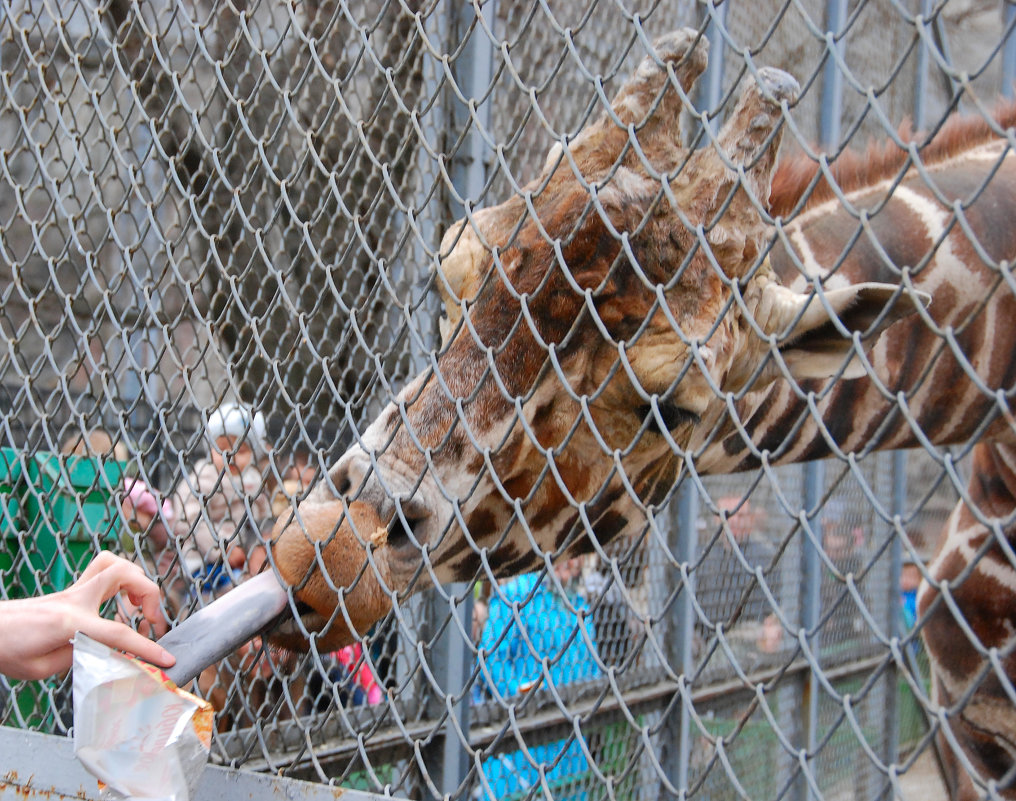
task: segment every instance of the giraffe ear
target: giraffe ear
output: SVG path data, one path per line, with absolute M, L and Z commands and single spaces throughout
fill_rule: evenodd
M 800 293 L 771 281 L 763 289 L 754 319 L 766 334 L 775 335 L 780 354 L 795 379 L 824 379 L 842 372 L 843 378 L 859 378 L 866 374 L 864 366 L 857 357 L 852 334 L 859 332 L 867 348 L 872 347 L 878 335 L 895 322 L 916 312 L 919 304 L 925 307 L 930 303 L 930 295 L 918 292 L 899 292 L 899 286 L 875 283 L 863 283 L 816 293 Z M 850 362 L 844 370 L 844 361 L 849 358 Z
M 447 345 L 462 316 L 465 303 L 474 299 L 482 281 L 481 267 L 488 260 L 489 252 L 467 219 L 462 219 L 450 227 L 443 237 L 440 250 L 441 255 L 437 270 L 436 282 L 445 312 L 440 321 L 440 332 L 443 345 Z

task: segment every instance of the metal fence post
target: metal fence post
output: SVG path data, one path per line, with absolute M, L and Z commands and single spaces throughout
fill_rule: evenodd
M 1004 23 L 1006 35 L 1002 56 L 1002 62 L 1001 93 L 1006 97 L 1011 99 L 1014 95 L 1014 81 L 1016 81 L 1016 35 L 1014 35 L 1014 27 L 1016 27 L 1016 2 L 1009 0 L 1004 4 Z
M 821 500 L 824 494 L 825 472 L 821 461 L 804 464 L 804 514 L 815 540 L 802 530 L 801 626 L 812 653 L 817 658 L 820 648 L 818 625 L 821 613 L 822 562 L 818 551 L 821 546 Z M 847 17 L 847 0 L 826 0 L 825 28 L 828 52 L 824 66 L 819 125 L 819 139 L 825 148 L 838 150 L 841 129 L 843 80 L 835 55 L 843 56 L 844 42 L 838 38 Z M 820 686 L 813 673 L 821 668 L 813 662 L 801 675 L 802 746 L 807 754 L 800 767 L 809 772 L 819 734 L 819 700 Z M 814 797 L 803 772 L 796 785 L 796 797 L 802 801 Z
M 682 699 L 676 711 L 672 710 L 670 720 L 664 730 L 665 741 L 662 745 L 663 758 L 662 762 L 668 781 L 681 790 L 688 788 L 692 740 L 690 730 L 691 719 L 687 701 Z M 690 577 L 688 582 L 677 597 L 670 623 L 668 657 L 672 666 L 683 676 L 691 675 L 694 668 L 693 638 L 694 634 L 694 609 L 691 599 L 694 588 L 694 577 Z M 674 559 L 681 564 L 692 565 L 697 557 L 697 542 L 698 496 L 693 482 L 685 480 L 678 491 L 671 529 L 671 549 Z M 679 715 L 674 718 L 674 711 Z
M 844 42 L 835 38 L 840 34 L 847 16 L 847 0 L 826 0 L 826 34 L 829 51 L 823 73 L 822 96 L 820 123 L 820 141 L 825 148 L 839 147 L 842 112 L 843 77 L 833 53 L 843 56 Z
M 460 4 L 453 13 L 451 23 L 453 38 L 465 42 L 460 56 L 454 61 L 453 72 L 458 89 L 467 102 L 454 102 L 448 120 L 451 131 L 469 130 L 468 134 L 452 157 L 451 175 L 455 192 L 463 202 L 452 196 L 451 205 L 456 217 L 465 213 L 464 204 L 474 203 L 482 197 L 491 156 L 478 127 L 489 130 L 490 100 L 488 94 L 492 81 L 493 44 L 487 35 L 496 17 L 496 3 L 492 0 L 481 5 Z M 443 684 L 432 705 L 435 715 L 450 714 L 443 726 L 443 734 L 428 751 L 429 770 L 435 786 L 446 797 L 452 796 L 465 780 L 471 766 L 471 758 L 461 736 L 468 736 L 470 725 L 470 694 L 466 686 L 474 660 L 471 643 L 464 641 L 460 631 L 470 633 L 473 613 L 473 593 L 470 585 L 458 583 L 444 588 L 450 598 L 461 599 L 451 610 L 437 600 L 441 595 L 435 594 L 434 605 L 438 621 L 450 616 L 458 617 L 458 624 L 450 619 L 431 651 L 433 676 Z M 477 17 L 478 13 L 483 15 L 482 24 Z
M 900 583 L 903 559 L 903 548 L 900 536 L 894 526 L 890 551 L 890 572 L 888 606 L 888 630 L 891 638 L 901 638 L 905 635 L 900 607 Z M 885 756 L 887 764 L 896 763 L 899 757 L 899 724 L 898 671 L 896 663 L 890 660 L 886 674 L 888 686 L 886 716 L 886 751 Z M 905 451 L 893 451 L 892 456 L 892 511 L 894 520 L 902 520 L 906 513 L 907 501 L 907 455 Z M 892 792 L 891 786 L 885 786 L 882 798 L 891 798 Z
M 469 644 L 463 640 L 459 627 L 469 635 L 473 612 L 473 597 L 471 585 L 456 582 L 434 593 L 431 605 L 433 620 L 444 622 L 444 629 L 430 650 L 430 668 L 435 679 L 441 684 L 432 697 L 429 714 L 436 720 L 447 714 L 441 733 L 427 749 L 425 758 L 431 779 L 443 798 L 452 797 L 465 780 L 470 768 L 471 758 L 459 732 L 468 737 L 470 722 L 470 695 L 466 684 L 471 671 L 474 654 Z M 452 608 L 444 602 L 445 592 L 449 598 L 462 599 Z
M 916 130 L 923 130 L 927 119 L 926 96 L 929 67 L 929 48 L 926 41 L 923 37 L 917 47 L 917 61 L 914 90 L 913 109 L 914 126 Z M 928 13 L 932 9 L 933 0 L 921 0 L 921 15 L 918 23 L 925 26 Z
M 802 530 L 801 626 L 812 653 L 817 658 L 820 646 L 818 626 L 821 615 L 822 562 L 819 553 L 821 545 L 821 501 L 823 496 L 825 480 L 825 465 L 821 462 L 811 462 L 804 465 L 804 516 L 814 536 L 814 541 L 806 529 Z M 820 686 L 814 675 L 821 667 L 814 661 L 809 669 L 801 672 L 800 705 L 802 712 L 802 730 L 801 746 L 807 755 L 801 767 L 805 770 L 813 759 L 819 733 L 819 700 Z M 812 798 L 805 775 L 801 774 L 797 786 L 796 797 L 802 800 Z
M 464 201 L 475 203 L 481 198 L 493 156 L 478 128 L 490 131 L 491 99 L 488 95 L 493 79 L 493 66 L 494 47 L 485 30 L 492 30 L 497 8 L 496 0 L 489 0 L 480 7 L 463 3 L 455 15 L 453 23 L 457 38 L 469 38 L 460 56 L 455 60 L 452 71 L 460 93 L 467 101 L 468 105 L 455 101 L 449 120 L 452 131 L 468 130 L 468 134 L 452 158 L 451 175 L 455 190 Z M 464 207 L 453 197 L 451 203 L 454 213 L 459 216 L 464 213 Z M 475 14 L 476 9 L 482 12 L 482 25 Z
M 726 25 L 727 11 L 730 3 L 719 4 L 709 3 L 703 13 L 707 20 L 706 37 L 710 45 L 710 51 L 706 70 L 699 83 L 699 104 L 706 112 L 712 112 L 717 109 L 723 96 L 723 86 L 725 59 L 725 50 L 724 41 L 721 31 Z M 708 122 L 714 132 L 718 130 L 721 121 L 719 117 L 714 117 Z

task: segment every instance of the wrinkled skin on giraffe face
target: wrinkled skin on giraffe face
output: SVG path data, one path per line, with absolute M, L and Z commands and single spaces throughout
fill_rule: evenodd
M 401 597 L 435 583 L 514 575 L 645 530 L 651 510 L 666 502 L 688 451 L 724 410 L 725 394 L 760 388 L 778 377 L 810 378 L 853 373 L 851 331 L 875 332 L 911 310 L 904 297 L 883 315 L 895 288 L 869 284 L 826 293 L 822 299 L 794 293 L 776 283 L 762 254 L 769 228 L 763 214 L 776 161 L 784 110 L 796 97 L 798 83 L 783 71 L 764 69 L 744 86 L 739 102 L 714 142 L 692 151 L 681 144 L 679 114 L 707 59 L 707 42 L 685 29 L 664 37 L 617 94 L 609 111 L 568 143 L 553 146 L 541 175 L 521 194 L 454 225 L 445 235 L 437 280 L 446 308 L 437 367 L 412 380 L 290 518 L 279 522 L 273 552 L 274 565 L 308 611 L 274 636 L 282 644 L 298 648 L 312 631 L 326 651 L 361 635 Z

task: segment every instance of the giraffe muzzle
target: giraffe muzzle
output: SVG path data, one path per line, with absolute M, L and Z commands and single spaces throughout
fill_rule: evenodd
M 374 508 L 362 502 L 344 503 L 338 499 L 325 502 L 302 504 L 290 520 L 281 522 L 273 537 L 273 562 L 280 578 L 292 591 L 301 615 L 278 626 L 268 637 L 273 644 L 296 650 L 306 650 L 312 634 L 319 650 L 334 650 L 363 637 L 375 622 L 391 611 L 393 590 L 388 563 L 388 529 Z

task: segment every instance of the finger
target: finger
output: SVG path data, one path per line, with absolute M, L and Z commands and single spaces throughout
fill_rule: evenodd
M 84 573 L 79 583 L 83 591 L 87 592 L 94 599 L 95 607 L 109 599 L 122 590 L 136 601 L 140 599 L 142 608 L 149 598 L 154 598 L 157 606 L 160 591 L 157 585 L 146 576 L 142 568 L 138 565 L 118 557 L 113 557 L 113 561 L 106 560 L 105 566 L 86 579 Z
M 121 559 L 109 551 L 102 550 L 90 561 L 83 571 L 78 580 L 80 582 L 86 582 L 101 572 L 120 561 Z
M 146 576 L 142 568 L 138 565 L 115 556 L 112 560 L 105 559 L 106 566 L 86 581 L 80 581 L 70 589 L 84 593 L 91 609 L 95 608 L 118 593 L 123 592 L 135 607 L 139 607 L 143 616 L 154 625 L 155 629 L 164 633 L 169 628 L 161 609 L 161 591 L 157 584 Z M 127 606 L 120 606 L 121 610 L 127 611 Z
M 117 595 L 116 600 L 117 611 L 115 619 L 126 624 L 130 624 L 136 620 L 143 618 L 143 614 L 139 605 L 135 603 L 133 599 L 125 598 L 121 595 Z
M 168 627 L 168 623 L 165 618 L 161 604 L 162 600 L 161 589 L 154 582 L 147 580 L 144 591 L 139 593 L 126 588 L 126 593 L 130 601 L 141 613 L 145 619 L 154 624 L 157 628 L 161 627 L 164 633 Z
M 88 618 L 82 625 L 80 631 L 93 639 L 111 647 L 130 653 L 145 661 L 161 667 L 171 667 L 176 661 L 174 656 L 156 643 L 150 640 L 123 624 L 101 618 Z
M 161 638 L 168 630 L 168 624 L 160 612 L 160 619 L 152 621 L 145 619 L 141 608 L 123 597 L 117 596 L 117 612 L 115 620 L 131 627 L 148 639 L 153 632 L 156 638 Z
M 135 620 L 138 624 L 133 627 L 147 637 L 149 631 L 154 631 L 157 638 L 161 638 L 169 629 L 169 624 L 160 605 L 156 604 L 154 609 L 149 608 L 147 612 L 143 609 L 139 607 L 135 607 Z

